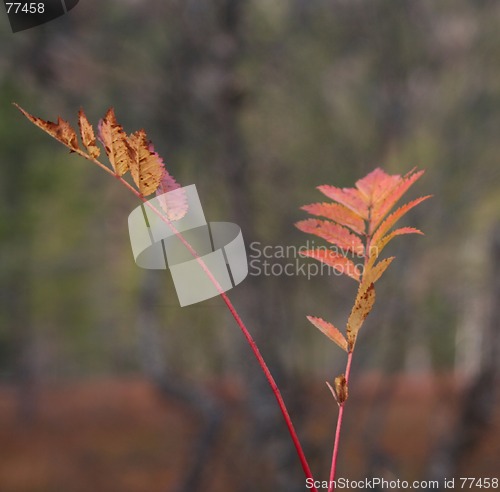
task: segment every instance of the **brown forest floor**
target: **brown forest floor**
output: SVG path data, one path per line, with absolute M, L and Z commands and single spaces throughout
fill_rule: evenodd
M 161 396 L 144 380 L 111 380 L 85 382 L 43 389 L 40 393 L 36 420 L 27 424 L 18 417 L 17 391 L 10 387 L 0 387 L 0 492 L 172 492 L 189 465 L 192 447 L 200 428 L 197 414 L 184 405 Z M 340 476 L 357 479 L 365 477 L 367 462 L 367 448 L 374 435 L 387 461 L 383 466 L 402 479 L 411 480 L 421 478 L 436 437 L 453 422 L 458 394 L 449 378 L 394 379 L 380 387 L 381 378 L 366 375 L 351 395 L 343 435 L 343 455 L 339 464 Z M 202 490 L 206 492 L 233 492 L 238 489 L 238 481 L 245 480 L 245 469 L 251 474 L 252 463 L 240 463 L 248 434 L 244 432 L 245 415 L 240 391 L 230 383 L 212 388 L 225 407 L 225 418 L 218 441 L 211 455 L 209 469 L 205 471 Z M 311 463 L 314 469 L 320 468 L 326 476 L 335 411 L 325 388 L 318 386 L 304 395 L 310 409 L 297 426 L 300 435 L 307 435 L 313 456 L 325 456 Z M 484 437 L 460 467 L 460 476 L 499 477 L 500 449 L 500 410 L 497 404 L 493 422 Z

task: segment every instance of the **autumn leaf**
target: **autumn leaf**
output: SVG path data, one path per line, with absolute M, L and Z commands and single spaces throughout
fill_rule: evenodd
M 352 188 L 339 188 L 329 185 L 323 185 L 318 187 L 319 191 L 320 191 L 329 198 L 343 205 L 364 219 L 368 219 L 369 212 L 368 207 L 359 190 Z
M 394 187 L 400 182 L 401 178 L 399 175 L 389 175 L 379 168 L 376 169 L 363 178 L 356 182 L 356 187 L 360 192 L 363 200 L 369 208 L 373 208 L 382 202 Z
M 362 279 L 362 284 L 364 289 L 368 288 L 369 284 L 375 284 L 380 278 L 385 271 L 395 258 L 396 257 L 391 257 L 383 260 L 373 267 L 368 264 Z
M 80 148 L 79 147 L 76 133 L 75 131 L 68 122 L 59 117 L 56 126 L 56 137 L 65 145 L 72 150 L 76 150 Z
M 348 351 L 348 347 L 346 338 L 342 334 L 334 325 L 326 321 L 321 318 L 312 316 L 307 316 L 307 319 L 317 328 L 324 334 L 338 345 L 342 349 L 347 352 Z
M 80 130 L 80 134 L 82 141 L 84 145 L 88 151 L 89 155 L 94 158 L 98 158 L 100 154 L 100 150 L 96 144 L 96 139 L 92 125 L 89 122 L 82 108 L 79 110 L 78 117 L 79 117 L 78 122 Z
M 154 150 L 148 141 L 144 130 L 139 130 L 130 136 L 128 140 L 131 151 L 130 170 L 134 181 L 140 192 L 143 196 L 147 196 L 155 192 L 160 184 L 164 169 L 163 161 Z
M 128 137 L 123 128 L 118 122 L 113 108 L 109 108 L 105 115 L 99 122 L 98 126 L 97 137 L 103 145 L 114 172 L 117 176 L 121 177 L 130 169 L 134 181 L 141 195 L 147 196 L 159 190 L 158 195 L 163 195 L 168 192 L 180 189 L 179 185 L 166 169 L 162 159 L 155 151 L 153 145 L 148 141 L 144 130 L 139 130 Z M 85 157 L 90 157 L 96 164 L 109 171 L 107 167 L 96 159 L 100 156 L 100 151 L 96 144 L 96 135 L 82 108 L 78 114 L 78 123 L 83 144 L 89 154 L 82 152 L 78 144 L 77 134 L 68 122 L 59 118 L 57 123 L 43 120 L 28 113 L 15 103 L 13 104 L 33 123 L 72 150 Z M 172 220 L 177 220 L 186 214 L 187 208 L 187 198 L 183 191 L 161 198 L 160 203 L 166 214 Z
M 368 232 L 373 233 L 377 227 L 384 218 L 414 183 L 424 174 L 424 170 L 416 172 L 414 168 L 404 176 L 394 175 L 397 179 L 392 187 L 388 186 L 386 193 L 381 195 L 380 199 L 375 203 L 373 205 L 371 212 L 371 218 Z
M 182 219 L 186 214 L 188 210 L 188 205 L 186 193 L 169 173 L 164 168 L 156 194 L 161 207 L 169 220 L 173 221 Z
M 407 227 L 400 228 L 390 232 L 391 228 L 410 210 L 431 196 L 425 196 L 409 202 L 390 214 L 392 209 L 407 190 L 422 176 L 423 172 L 413 169 L 404 176 L 396 174 L 390 175 L 378 167 L 365 176 L 358 180 L 354 188 L 340 188 L 329 185 L 322 185 L 317 188 L 332 201 L 306 205 L 301 208 L 311 214 L 325 219 L 312 218 L 300 221 L 295 224 L 298 229 L 304 232 L 318 236 L 338 247 L 338 251 L 331 251 L 314 248 L 301 253 L 302 256 L 311 257 L 326 264 L 360 282 L 356 299 L 347 323 L 347 338 L 349 351 L 353 349 L 359 329 L 375 303 L 375 284 L 394 260 L 394 256 L 377 262 L 383 248 L 396 236 L 410 233 L 423 234 L 418 229 Z M 348 256 L 351 252 L 364 258 L 364 267 L 362 276 L 360 270 Z M 324 329 L 330 325 L 321 325 Z
M 78 150 L 79 148 L 76 132 L 74 130 L 68 122 L 58 117 L 57 123 L 55 123 L 41 119 L 30 114 L 14 102 L 14 106 L 29 120 L 44 131 L 67 147 L 72 151 Z
M 350 251 L 360 256 L 364 254 L 364 247 L 360 238 L 356 235 L 352 233 L 346 228 L 334 223 L 330 221 L 315 219 L 306 219 L 295 224 L 298 229 L 304 232 L 314 234 L 326 240 L 346 252 Z
M 368 266 L 372 266 L 383 250 L 388 243 L 395 237 L 400 235 L 413 234 L 418 234 L 423 235 L 423 232 L 415 228 L 409 227 L 403 227 L 405 228 L 400 228 L 393 231 L 387 235 L 375 241 L 370 244 L 369 259 Z
M 378 228 L 373 235 L 373 242 L 375 243 L 395 225 L 397 221 L 401 219 L 407 212 L 422 202 L 426 200 L 431 197 L 431 195 L 427 195 L 414 200 L 402 206 L 393 213 L 386 218 Z
M 373 282 L 366 288 L 364 284 L 362 283 L 359 288 L 355 302 L 347 322 L 347 330 L 346 328 L 349 351 L 352 351 L 354 347 L 359 329 L 360 329 L 364 321 L 372 309 L 375 301 L 375 290 Z
M 185 216 L 188 210 L 188 200 L 185 192 L 177 182 L 174 177 L 170 175 L 165 166 L 162 158 L 155 150 L 152 142 L 149 142 L 149 151 L 154 154 L 154 155 L 162 169 L 162 173 L 158 187 L 156 191 L 156 195 L 160 204 L 168 219 L 172 221 L 179 220 Z
M 319 190 L 335 202 L 329 203 L 314 203 L 301 208 L 313 215 L 324 217 L 329 220 L 310 219 L 298 222 L 296 226 L 304 232 L 314 234 L 341 248 L 344 253 L 350 251 L 360 255 L 368 256 L 373 266 L 372 252 L 376 247 L 385 246 L 389 240 L 398 235 L 409 233 L 419 233 L 417 229 L 401 228 L 396 234 L 392 234 L 383 239 L 391 227 L 410 210 L 431 196 L 424 196 L 400 207 L 397 211 L 386 217 L 405 192 L 422 176 L 423 172 L 412 170 L 404 176 L 388 174 L 380 168 L 376 168 L 365 177 L 357 181 L 355 188 L 339 188 L 329 185 L 318 186 Z M 365 251 L 360 238 L 353 233 L 365 236 L 370 246 L 370 251 Z M 351 229 L 352 233 L 345 228 Z
M 361 273 L 357 266 L 351 260 L 340 254 L 324 248 L 317 248 L 300 252 L 301 257 L 302 256 L 313 258 L 326 264 L 334 268 L 341 273 L 345 274 L 357 281 L 359 281 Z
M 128 143 L 127 136 L 122 127 L 116 120 L 114 109 L 110 108 L 104 117 L 100 121 L 98 127 L 98 137 L 104 146 L 106 153 L 115 173 L 119 176 L 124 175 L 129 169 L 132 156 L 130 147 Z
M 380 223 L 395 205 L 406 191 L 422 176 L 423 171 L 411 171 L 404 176 L 387 174 L 381 168 L 377 168 L 365 177 L 357 181 L 355 188 L 339 188 L 328 185 L 317 187 L 321 192 L 359 217 L 368 221 L 369 233 L 372 234 Z M 313 215 L 322 215 L 341 224 L 345 215 L 338 210 L 335 218 L 335 210 L 327 214 L 329 208 L 314 206 L 303 207 Z M 358 230 L 352 229 L 361 234 L 365 229 L 359 229 L 359 223 L 357 223 Z

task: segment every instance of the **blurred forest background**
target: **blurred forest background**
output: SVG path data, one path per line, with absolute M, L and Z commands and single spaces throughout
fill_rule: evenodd
M 395 0 L 216 0 L 205 2 L 194 0 L 83 0 L 66 16 L 32 30 L 11 34 L 6 15 L 0 18 L 0 492 L 287 491 L 306 490 L 302 471 L 271 393 L 239 331 L 219 299 L 180 309 L 168 271 L 142 271 L 133 263 L 126 219 L 137 203 L 133 196 L 93 165 L 74 155 L 27 122 L 11 104 L 14 100 L 34 115 L 53 120 L 59 115 L 75 124 L 80 105 L 94 125 L 111 105 L 128 132 L 144 127 L 172 173 L 182 185 L 196 184 L 208 219 L 239 223 L 247 244 L 302 246 L 308 238 L 292 226 L 306 215 L 298 207 L 323 199 L 315 186 L 327 183 L 347 187 L 377 166 L 401 175 L 416 166 L 427 170 L 411 195 L 434 194 L 434 198 L 410 213 L 405 222 L 425 230 L 426 236 L 400 238 L 387 249 L 398 258 L 379 285 L 376 305 L 358 341 L 339 464 L 339 476 L 350 478 L 440 479 L 456 476 L 497 477 L 500 454 L 500 410 L 498 390 L 500 267 L 500 3 L 490 0 Z M 345 355 L 306 322 L 307 313 L 344 324 L 356 289 L 348 277 L 250 276 L 229 294 L 248 325 L 279 382 L 316 477 L 327 479 L 337 409 L 324 383 L 344 369 Z M 269 260 L 284 265 L 295 257 Z

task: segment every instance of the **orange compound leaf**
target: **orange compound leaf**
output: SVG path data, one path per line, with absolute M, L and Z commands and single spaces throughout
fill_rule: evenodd
M 352 188 L 339 188 L 329 185 L 322 185 L 317 188 L 320 191 L 329 198 L 343 205 L 364 219 L 368 219 L 369 214 L 368 207 L 359 190 Z
M 413 169 L 403 177 L 396 175 L 398 179 L 394 186 L 388 188 L 386 194 L 381 197 L 381 199 L 374 203 L 371 212 L 370 233 L 373 233 L 379 224 L 414 183 L 424 174 L 423 170 L 417 172 Z
M 144 130 L 139 130 L 130 136 L 128 140 L 131 151 L 130 169 L 134 182 L 142 195 L 147 196 L 155 192 L 158 188 L 163 175 L 164 167 L 162 160 L 148 141 Z
M 359 281 L 361 273 L 357 266 L 349 259 L 340 254 L 325 248 L 319 248 L 301 252 L 300 255 L 303 256 L 313 258 L 326 264 L 327 265 L 332 267 L 338 271 L 352 278 L 357 281 Z
M 396 222 L 400 219 L 409 211 L 417 205 L 431 197 L 431 195 L 427 195 L 414 200 L 402 206 L 386 218 L 378 228 L 375 232 L 372 239 L 375 244 L 396 224 Z
M 352 233 L 346 228 L 327 220 L 311 219 L 306 219 L 295 224 L 296 227 L 303 232 L 316 235 L 328 241 L 341 249 L 341 254 L 350 251 L 360 256 L 364 255 L 364 247 L 360 238 L 356 235 Z
M 100 150 L 96 144 L 96 139 L 93 128 L 86 116 L 82 108 L 80 108 L 78 115 L 79 117 L 78 122 L 80 130 L 80 134 L 82 141 L 84 145 L 88 151 L 89 155 L 94 158 L 98 158 L 100 154 Z
M 368 266 L 373 265 L 375 261 L 380 255 L 382 251 L 389 242 L 395 237 L 400 235 L 411 234 L 418 234 L 423 235 L 423 232 L 418 229 L 410 227 L 403 227 L 405 228 L 400 228 L 393 231 L 387 235 L 377 240 L 372 242 L 369 249 L 369 259 Z
M 336 222 L 340 225 L 348 227 L 353 231 L 361 235 L 365 233 L 365 221 L 356 213 L 344 206 L 336 203 L 315 203 L 302 206 L 301 209 L 306 211 L 310 214 L 325 217 Z
M 326 321 L 321 318 L 312 316 L 307 316 L 307 319 L 317 328 L 324 334 L 338 345 L 342 349 L 347 352 L 348 350 L 348 346 L 347 341 L 343 334 L 332 324 Z
M 98 137 L 104 146 L 106 153 L 114 171 L 119 176 L 124 175 L 129 169 L 131 158 L 131 151 L 127 141 L 127 137 L 122 126 L 118 124 L 113 108 L 109 108 L 104 118 L 100 120 L 98 127 Z
M 14 106 L 29 120 L 44 131 L 67 147 L 72 151 L 79 150 L 79 147 L 76 133 L 69 123 L 59 117 L 57 123 L 55 123 L 41 119 L 30 114 L 14 102 Z
M 384 200 L 387 195 L 394 186 L 398 184 L 402 179 L 400 175 L 390 175 L 379 168 L 376 169 L 363 178 L 356 182 L 356 187 L 361 193 L 362 198 L 369 207 L 372 207 Z
M 347 330 L 346 328 L 349 351 L 352 351 L 355 345 L 357 335 L 364 321 L 372 309 L 375 301 L 375 290 L 373 282 L 366 289 L 365 284 L 361 283 L 357 295 L 355 302 L 347 322 Z

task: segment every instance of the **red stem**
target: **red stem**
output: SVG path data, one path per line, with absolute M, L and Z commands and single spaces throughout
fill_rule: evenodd
M 220 294 L 244 335 L 254 354 L 271 388 L 279 406 L 285 421 L 299 458 L 306 478 L 310 479 L 314 482 L 313 476 L 293 424 L 280 391 L 276 383 L 255 342 L 229 299 L 225 293 Z M 317 492 L 317 488 L 313 486 L 311 490 Z
M 120 176 L 118 176 L 96 159 L 91 158 L 83 152 L 77 151 L 77 153 L 96 164 L 103 169 L 114 176 L 128 189 L 165 222 L 193 256 L 200 265 L 218 291 L 243 334 L 254 354 L 273 392 L 283 416 L 303 469 L 305 476 L 314 483 L 314 479 L 293 424 L 280 391 L 256 343 L 235 308 L 215 277 L 191 245 L 165 216 L 138 191 Z M 318 492 L 314 484 L 311 490 Z
M 339 410 L 336 428 L 335 436 L 333 453 L 332 458 L 328 492 L 332 492 L 335 488 L 334 483 L 336 472 L 336 468 L 339 448 L 340 438 L 341 429 L 343 420 L 344 409 L 346 401 L 343 401 L 339 406 Z M 353 353 L 351 350 L 348 354 L 345 376 L 346 387 L 348 388 L 349 379 L 351 367 Z

